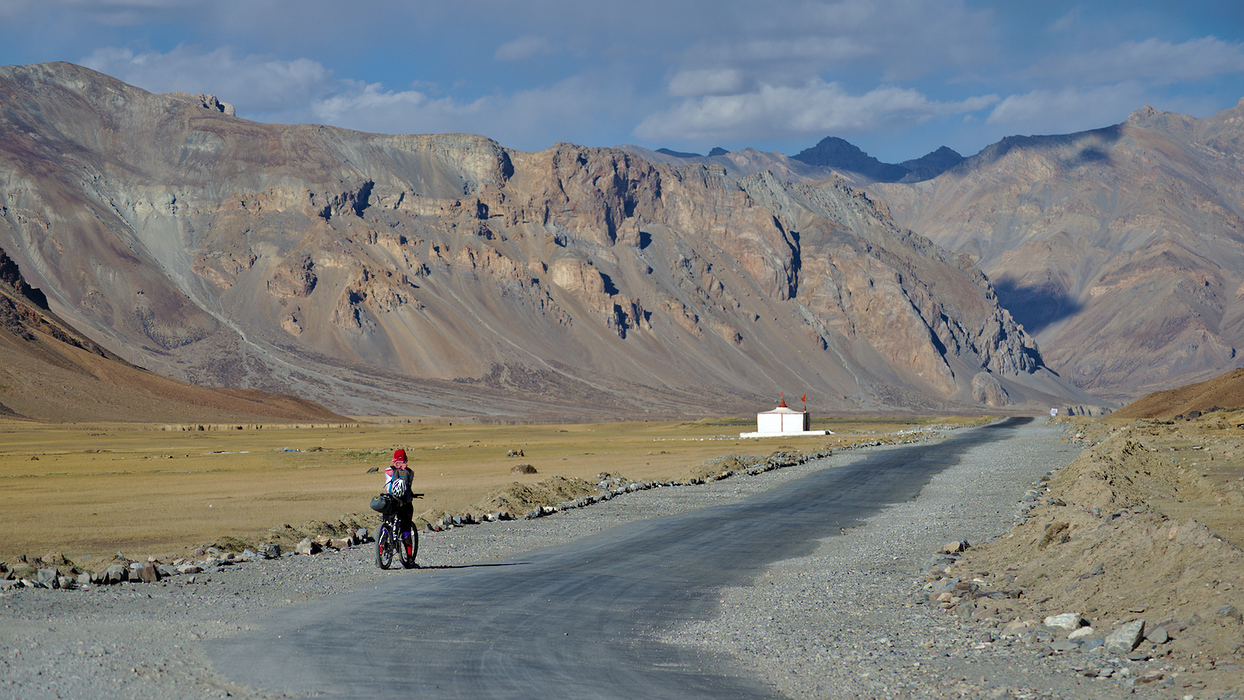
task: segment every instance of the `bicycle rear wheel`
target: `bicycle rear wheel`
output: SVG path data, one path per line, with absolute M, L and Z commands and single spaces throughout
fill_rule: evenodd
M 418 531 L 412 527 L 411 536 L 411 550 L 408 556 L 406 552 L 405 543 L 399 541 L 399 545 L 401 552 L 401 561 L 404 568 L 409 569 L 416 567 L 416 558 L 418 550 Z

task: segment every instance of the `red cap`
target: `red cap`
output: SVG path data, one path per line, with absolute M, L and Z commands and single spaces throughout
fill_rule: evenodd
M 407 461 L 405 450 L 400 448 L 394 451 L 393 459 L 399 461 Z

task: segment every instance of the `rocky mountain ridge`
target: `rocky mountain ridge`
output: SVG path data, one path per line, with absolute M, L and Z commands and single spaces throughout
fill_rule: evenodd
M 679 165 L 701 165 L 720 166 L 729 176 L 740 177 L 767 171 L 783 180 L 793 182 L 811 182 L 838 177 L 856 188 L 879 182 L 918 182 L 930 179 L 948 170 L 964 160 L 955 150 L 943 146 L 924 156 L 895 164 L 884 163 L 843 139 L 831 136 L 793 156 L 747 148 L 731 152 L 716 146 L 706 155 L 661 148 L 653 150 L 631 144 L 618 147 L 650 161 Z
M 346 422 L 344 418 L 310 401 L 257 391 L 189 386 L 142 370 L 95 343 L 50 311 L 45 296 L 26 282 L 14 261 L 0 249 L 0 350 L 5 360 L 0 369 L 0 417 L 57 422 L 146 421 L 281 423 L 294 422 Z
M 765 171 L 737 179 L 712 166 L 669 167 L 619 150 L 560 145 L 537 154 L 508 150 L 485 138 L 467 135 L 383 136 L 312 125 L 265 125 L 239 119 L 212 96 L 153 95 L 71 64 L 0 67 L 0 242 L 47 294 L 50 307 L 120 356 L 167 375 L 201 383 L 293 392 L 351 413 L 473 414 L 498 418 L 596 418 L 754 410 L 780 390 L 807 391 L 824 411 L 1094 402 L 1044 369 L 1040 352 L 997 301 L 988 280 L 967 262 L 894 225 L 872 200 L 838 180 L 791 185 Z
M 1064 136 L 1008 137 L 933 179 L 915 184 L 873 184 L 866 190 L 886 202 L 886 210 L 902 226 L 910 227 L 950 250 L 972 256 L 993 281 L 1001 302 L 1039 341 L 1052 368 L 1080 387 L 1116 399 L 1133 398 L 1149 391 L 1199 381 L 1241 365 L 1238 349 L 1244 346 L 1244 181 L 1240 175 L 1244 152 L 1244 103 L 1203 120 L 1144 107 L 1116 126 Z

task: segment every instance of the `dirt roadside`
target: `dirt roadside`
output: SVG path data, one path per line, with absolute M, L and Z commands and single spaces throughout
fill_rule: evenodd
M 1100 675 L 1112 653 L 1102 648 L 1111 632 L 1143 619 L 1143 636 L 1129 652 L 1115 654 L 1147 662 L 1148 673 L 1134 680 L 1136 685 L 1170 690 L 1173 697 L 1237 697 L 1244 687 L 1244 550 L 1244 411 L 1218 411 L 1190 420 L 1099 421 L 1068 423 L 1068 439 L 1092 445 L 1069 466 L 1033 485 L 1023 522 L 998 540 L 968 549 L 956 563 L 930 574 L 930 581 L 958 580 L 957 589 L 931 601 L 997 628 L 1001 634 L 1050 643 L 1050 653 L 1085 654 L 1084 675 Z M 1080 616 L 1068 629 L 1058 628 L 1047 617 L 1070 613 Z

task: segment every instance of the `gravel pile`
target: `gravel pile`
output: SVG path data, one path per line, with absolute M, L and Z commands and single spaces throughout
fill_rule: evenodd
M 1082 661 L 995 638 L 996 632 L 918 602 L 924 568 L 942 543 L 963 538 L 975 543 L 1008 531 L 1019 513 L 1018 503 L 1032 480 L 1071 461 L 1079 450 L 1059 442 L 1060 429 L 1041 425 L 1023 428 L 1015 441 L 970 450 L 963 463 L 935 477 L 916 501 L 897 505 L 840 536 L 827 538 L 811 556 L 779 562 L 750 586 L 723 590 L 719 617 L 668 633 L 666 640 L 735 656 L 742 670 L 772 683 L 778 692 L 795 697 L 1113 697 L 1133 691 L 1119 679 L 1089 679 L 1075 670 Z M 377 569 L 370 546 L 343 551 L 227 566 L 224 571 L 175 576 L 158 583 L 84 587 L 75 591 L 24 589 L 0 593 L 0 697 L 264 697 L 216 677 L 200 649 L 198 640 L 230 637 L 272 608 L 308 601 L 420 572 Z M 498 558 L 568 541 L 630 521 L 732 502 L 817 469 L 863 458 L 868 450 L 841 453 L 826 460 L 693 486 L 653 488 L 539 519 L 497 522 L 422 534 L 419 561 L 422 567 L 451 566 Z

